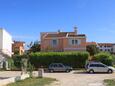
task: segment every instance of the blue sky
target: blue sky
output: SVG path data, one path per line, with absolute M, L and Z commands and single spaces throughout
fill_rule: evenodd
M 2 27 L 6 29 L 13 37 L 13 39 L 27 42 L 28 43 L 31 41 L 40 40 L 40 32 L 49 32 L 56 31 L 59 29 L 62 31 L 73 31 L 73 27 L 76 26 L 78 27 L 78 32 L 87 35 L 87 41 L 106 42 L 115 42 L 115 0 L 0 0 L 0 27 Z

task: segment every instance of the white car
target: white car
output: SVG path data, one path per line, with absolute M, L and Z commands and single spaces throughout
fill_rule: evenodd
M 85 67 L 87 72 L 91 73 L 98 72 L 102 72 L 113 73 L 115 70 L 115 68 L 111 66 L 108 66 L 100 62 L 91 62 L 85 65 Z

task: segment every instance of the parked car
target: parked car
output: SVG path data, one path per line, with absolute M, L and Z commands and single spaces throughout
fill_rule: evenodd
M 53 63 L 49 65 L 48 70 L 51 72 L 57 72 L 62 71 L 60 72 L 64 71 L 62 72 L 68 72 L 72 71 L 72 67 L 70 66 L 65 65 L 62 63 Z
M 111 66 L 108 66 L 100 62 L 90 62 L 86 64 L 85 67 L 87 72 L 91 73 L 98 72 L 102 72 L 113 73 L 115 70 L 115 68 Z

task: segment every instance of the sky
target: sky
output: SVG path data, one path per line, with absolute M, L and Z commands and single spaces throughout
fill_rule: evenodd
M 55 32 L 59 30 L 67 32 L 75 30 L 72 28 L 75 26 L 79 27 L 78 28 L 78 33 L 81 34 L 86 34 L 87 38 L 87 41 L 104 42 L 115 42 L 115 0 L 0 0 L 0 27 L 5 28 L 12 36 L 14 41 L 15 40 L 20 41 L 24 41 L 27 43 L 38 40 L 40 41 L 40 32 Z

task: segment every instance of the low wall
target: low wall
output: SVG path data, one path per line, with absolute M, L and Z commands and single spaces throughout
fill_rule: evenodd
M 2 86 L 6 85 L 10 83 L 13 83 L 20 80 L 23 80 L 29 77 L 29 74 L 22 74 L 24 75 L 13 77 L 5 79 L 1 79 L 0 82 L 0 86 Z

